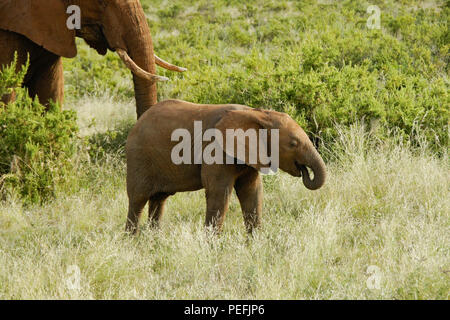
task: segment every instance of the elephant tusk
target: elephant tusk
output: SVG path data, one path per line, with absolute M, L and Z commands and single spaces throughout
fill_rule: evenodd
M 186 68 L 177 66 L 170 63 L 160 58 L 156 55 L 155 56 L 155 60 L 156 64 L 168 70 L 180 72 L 184 72 L 188 70 Z
M 117 53 L 121 59 L 125 64 L 132 72 L 132 73 L 141 78 L 142 78 L 153 81 L 166 81 L 170 80 L 167 77 L 155 75 L 148 72 L 139 67 L 129 56 L 125 50 L 119 48 L 115 48 Z

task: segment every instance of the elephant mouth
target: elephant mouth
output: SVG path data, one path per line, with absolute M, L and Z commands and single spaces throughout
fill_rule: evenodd
M 296 176 L 301 177 L 302 175 L 303 170 L 307 170 L 305 165 L 301 165 L 299 162 L 295 161 L 294 163 L 296 168 L 297 168 L 298 172 L 298 175 Z

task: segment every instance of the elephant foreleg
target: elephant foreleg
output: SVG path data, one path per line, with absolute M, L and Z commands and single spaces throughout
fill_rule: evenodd
M 42 64 L 39 65 L 34 72 L 32 78 L 26 82 L 24 86 L 28 87 L 29 91 L 31 97 L 38 96 L 41 103 L 49 107 L 50 101 L 57 102 L 61 107 L 64 99 L 64 81 L 62 60 L 61 57 L 48 53 L 45 58 L 42 58 Z
M 205 224 L 206 228 L 212 228 L 213 232 L 218 233 L 221 231 L 226 211 L 227 211 L 230 198 L 235 180 L 235 173 L 233 167 L 214 164 L 212 165 L 203 165 L 201 174 L 202 176 L 202 183 L 205 189 L 207 205 Z
M 0 105 L 1 107 L 2 103 L 6 105 L 6 104 L 14 102 L 16 97 L 15 91 L 14 90 L 9 94 L 5 95 L 2 97 L 0 97 Z
M 215 187 L 212 189 L 206 189 L 206 193 L 207 207 L 205 225 L 207 228 L 211 228 L 215 233 L 220 233 L 223 225 L 225 214 L 228 209 L 229 201 L 232 191 L 232 185 L 229 185 L 220 187 Z
M 251 233 L 260 225 L 261 221 L 263 191 L 263 189 L 261 178 L 257 170 L 252 169 L 252 171 L 242 176 L 237 179 L 235 186 L 236 193 L 240 202 L 243 214 L 245 226 L 246 226 L 247 232 Z
M 23 36 L 16 33 L 0 29 L 0 70 L 8 66 L 13 62 L 15 53 L 17 53 L 16 72 L 21 71 L 22 67 L 27 62 L 28 54 L 30 55 L 30 58 L 34 56 L 35 46 L 31 41 L 27 39 Z M 0 96 L 0 107 L 2 103 L 6 104 L 14 102 L 16 96 L 14 90 L 12 92 L 3 96 Z M 30 73 L 28 69 L 28 75 Z

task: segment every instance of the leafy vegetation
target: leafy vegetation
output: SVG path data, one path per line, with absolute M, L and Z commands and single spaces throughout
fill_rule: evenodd
M 291 299 L 448 299 L 449 251 L 450 164 L 448 155 L 449 131 L 449 1 L 337 0 L 194 0 L 142 0 L 159 57 L 190 69 L 183 75 L 157 69 L 172 81 L 159 84 L 159 99 L 176 98 L 202 103 L 240 103 L 288 112 L 319 142 L 321 155 L 326 159 L 329 177 L 324 187 L 314 193 L 305 189 L 300 180 L 283 173 L 264 177 L 264 203 L 263 226 L 250 241 L 246 237 L 237 197 L 232 198 L 223 234 L 212 241 L 203 229 L 205 207 L 204 192 L 179 193 L 169 199 L 160 231 L 145 229 L 138 237 L 123 237 L 127 208 L 124 149 L 126 136 L 135 119 L 131 75 L 114 52 L 101 57 L 79 40 L 77 58 L 64 60 L 67 108 L 74 111 L 61 111 L 54 105 L 47 113 L 19 87 L 24 71 L 15 74 L 13 65 L 0 73 L 0 96 L 16 88 L 16 103 L 0 107 L 0 231 L 0 298 L 92 298 Z M 368 5 L 377 5 L 381 11 L 380 29 L 367 29 Z M 368 286 L 372 266 L 378 268 L 379 289 Z M 67 285 L 73 278 L 73 265 L 80 269 L 79 287 Z
M 65 185 L 66 177 L 72 177 L 73 164 L 71 160 L 76 150 L 76 141 L 77 129 L 75 111 L 61 111 L 59 105 L 51 105 L 48 110 L 36 100 L 32 100 L 24 89 L 20 87 L 27 70 L 27 65 L 16 75 L 16 65 L 15 60 L 11 65 L 0 71 L 0 97 L 10 93 L 14 90 L 16 97 L 14 102 L 0 108 L 0 191 L 9 191 L 14 190 L 19 193 L 25 202 L 41 202 L 47 200 L 54 195 L 56 190 Z
M 176 74 L 160 69 L 161 73 L 171 78 L 171 82 L 159 85 L 160 99 L 177 98 L 200 103 L 239 103 L 256 107 L 271 108 L 291 114 L 310 134 L 327 141 L 336 136 L 336 124 L 348 125 L 363 121 L 378 131 L 380 137 L 386 137 L 387 129 L 397 128 L 405 137 L 415 139 L 418 129 L 436 149 L 448 143 L 450 101 L 448 96 L 449 80 L 450 36 L 448 27 L 450 8 L 442 1 L 353 1 L 314 0 L 296 1 L 262 0 L 239 1 L 227 0 L 169 1 L 143 0 L 154 39 L 156 52 L 164 58 L 189 69 L 185 74 Z M 133 95 L 131 83 L 122 82 L 124 69 L 116 55 L 109 53 L 107 58 L 83 56 L 66 64 L 75 71 L 68 78 L 69 88 L 75 88 L 79 92 L 102 95 L 105 90 L 125 99 Z M 368 5 L 378 5 L 381 11 L 380 29 L 369 29 L 366 24 L 371 14 L 367 12 Z M 88 69 L 95 81 L 83 76 Z
M 179 193 L 169 199 L 160 231 L 144 228 L 138 237 L 128 237 L 123 234 L 128 204 L 125 183 L 125 165 L 119 157 L 106 158 L 77 174 L 82 174 L 89 168 L 91 179 L 89 186 L 73 195 L 61 194 L 55 200 L 40 206 L 23 207 L 18 200 L 11 199 L 0 204 L 0 299 L 14 298 L 99 299 L 404 299 L 448 299 L 449 242 L 450 168 L 449 157 L 437 158 L 424 149 L 412 153 L 398 135 L 374 148 L 373 142 L 377 138 L 356 124 L 349 129 L 339 130 L 339 138 L 328 148 L 337 158 L 328 164 L 329 178 L 325 186 L 316 192 L 308 191 L 299 179 L 283 174 L 265 177 L 263 225 L 251 240 L 247 239 L 238 201 L 234 195 L 225 221 L 223 234 L 212 241 L 203 228 L 205 208 L 204 191 Z M 379 289 L 368 286 L 371 265 L 379 268 Z M 75 278 L 74 266 L 79 268 L 79 278 Z

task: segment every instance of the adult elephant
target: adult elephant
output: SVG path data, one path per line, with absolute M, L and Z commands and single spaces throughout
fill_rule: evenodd
M 156 64 L 170 70 L 182 72 L 186 69 L 175 66 L 155 56 L 151 35 L 140 0 L 0 0 L 0 66 L 8 64 L 13 60 L 14 52 L 18 52 L 18 68 L 26 62 L 29 53 L 30 65 L 23 85 L 28 88 L 31 96 L 37 95 L 42 103 L 47 104 L 52 100 L 63 104 L 63 89 L 64 81 L 63 76 L 62 57 L 72 58 L 76 56 L 77 52 L 75 37 L 81 37 L 101 55 L 105 55 L 108 49 L 117 52 L 124 63 L 133 72 L 133 78 L 138 119 L 148 108 L 157 103 L 157 81 L 169 80 L 156 74 Z M 76 28 L 71 28 L 66 22 L 72 18 L 67 12 L 70 5 L 76 5 L 80 10 L 81 24 Z

